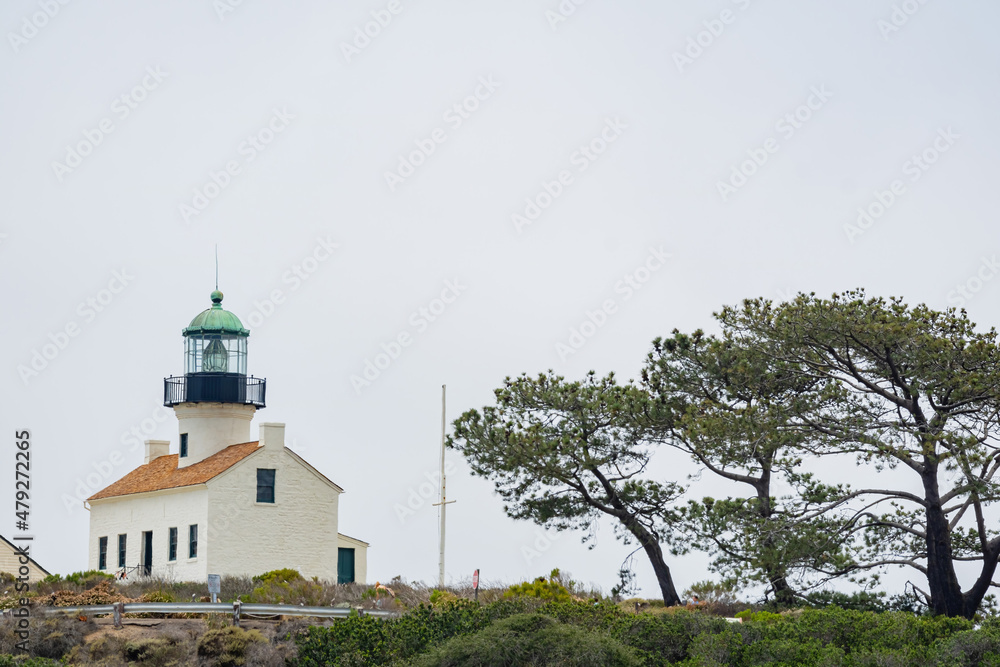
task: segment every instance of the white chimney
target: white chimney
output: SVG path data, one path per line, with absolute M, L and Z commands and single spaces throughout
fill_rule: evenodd
M 170 441 L 166 440 L 145 440 L 145 453 L 144 464 L 148 464 L 153 460 L 161 456 L 169 455 L 169 449 Z
M 261 445 L 268 449 L 274 449 L 279 450 L 284 447 L 284 441 L 285 423 L 261 423 L 259 426 L 259 441 Z

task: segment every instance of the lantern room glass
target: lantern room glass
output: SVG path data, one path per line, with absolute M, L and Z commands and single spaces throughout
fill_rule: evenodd
M 221 333 L 187 334 L 185 342 L 185 373 L 233 373 L 247 375 L 247 337 Z

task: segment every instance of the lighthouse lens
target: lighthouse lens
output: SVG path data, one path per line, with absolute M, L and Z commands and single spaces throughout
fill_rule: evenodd
M 211 341 L 204 351 L 203 362 L 203 371 L 208 372 L 228 372 L 228 352 L 220 339 L 216 338 Z

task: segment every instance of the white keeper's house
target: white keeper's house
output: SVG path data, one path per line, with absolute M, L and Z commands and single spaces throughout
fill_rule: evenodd
M 161 576 L 180 581 L 205 581 L 208 574 L 253 576 L 279 568 L 296 568 L 303 576 L 341 583 L 366 582 L 367 543 L 338 533 L 338 503 L 343 489 L 284 445 L 284 423 L 259 423 L 257 440 L 251 440 L 251 422 L 257 410 L 264 408 L 266 380 L 247 375 L 247 341 L 249 334 L 236 315 L 222 308 L 223 294 L 217 290 L 211 294 L 212 306 L 195 317 L 183 331 L 185 350 L 185 375 L 164 379 L 164 404 L 174 409 L 179 425 L 178 442 L 146 440 L 144 464 L 90 497 L 89 567 L 122 577 Z

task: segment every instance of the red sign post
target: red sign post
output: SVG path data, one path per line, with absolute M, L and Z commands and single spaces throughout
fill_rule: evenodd
M 477 603 L 478 601 L 479 575 L 479 569 L 476 569 L 474 572 L 472 581 L 474 590 L 474 598 Z

